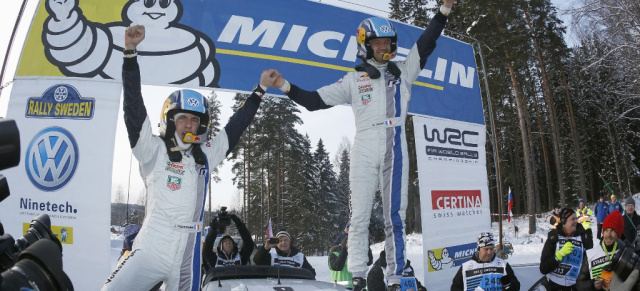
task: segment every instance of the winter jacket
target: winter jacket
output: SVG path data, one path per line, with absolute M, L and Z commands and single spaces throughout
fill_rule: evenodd
M 247 227 L 236 215 L 229 215 L 234 222 L 243 242 L 243 246 L 241 250 L 238 251 L 237 244 L 233 240 L 234 250 L 230 257 L 235 257 L 239 252 L 242 265 L 246 265 L 250 262 L 250 257 L 255 247 L 255 244 Z M 211 268 L 215 267 L 218 255 L 222 253 L 221 246 L 220 244 L 216 253 L 213 252 L 213 246 L 218 234 L 219 227 L 213 224 L 205 239 L 202 253 L 204 264 L 203 264 L 205 271 Z
M 386 251 L 381 251 L 379 259 L 374 263 L 372 267 L 369 271 L 367 277 L 367 291 L 387 291 L 387 286 L 385 278 L 387 265 L 386 260 Z M 414 269 L 413 269 L 409 260 L 406 261 L 403 272 L 403 277 L 415 277 Z M 419 291 L 426 291 L 426 288 L 422 286 L 421 282 L 416 277 L 417 289 Z
M 347 259 L 348 253 L 347 248 L 341 244 L 331 248 L 330 253 L 328 259 L 329 268 L 331 272 L 331 282 L 337 282 L 348 287 L 354 287 L 351 283 L 353 275 L 348 271 L 348 266 Z M 373 258 L 372 253 L 370 248 L 368 252 L 369 260 L 367 266 L 371 265 L 373 262 Z
M 520 283 L 510 265 L 506 262 L 506 276 L 510 278 L 510 291 L 516 291 L 520 290 Z M 450 290 L 453 291 L 464 290 L 464 277 L 462 272 L 463 270 L 463 266 L 461 266 L 458 271 L 454 277 Z M 471 260 L 472 260 L 479 264 L 484 264 L 479 261 L 478 252 L 476 251 L 472 256 Z M 494 261 L 497 257 L 494 253 L 494 257 L 492 258 L 490 263 Z
M 635 211 L 631 214 L 626 214 L 628 213 L 623 214 L 624 222 L 624 226 L 623 237 L 625 243 L 629 244 L 633 242 L 636 238 L 638 234 L 638 228 L 640 228 L 640 217 Z
M 264 247 L 259 247 L 253 259 L 256 265 L 271 265 L 272 257 L 270 251 L 265 249 Z M 275 248 L 278 255 L 284 257 L 293 257 L 300 253 L 298 249 L 292 245 L 288 254 L 283 253 L 279 249 Z M 310 265 L 305 256 L 304 258 L 303 265 L 300 267 L 311 271 L 314 277 L 316 276 L 316 272 L 314 268 Z
M 623 213 L 624 210 L 622 206 L 619 201 L 615 200 L 617 201 L 614 203 L 610 203 L 609 206 L 609 212 L 607 213 L 611 213 L 615 210 L 617 210 L 621 213 Z
M 580 272 L 577 279 L 576 286 L 577 290 L 586 291 L 597 290 L 595 287 L 595 279 L 591 279 L 591 275 L 589 267 L 590 262 L 601 256 L 595 256 L 595 258 L 590 258 L 584 255 L 581 267 Z M 616 248 L 616 253 L 625 247 L 624 241 L 619 239 L 618 244 Z M 613 246 L 607 248 L 608 253 L 613 251 Z M 603 265 L 598 266 L 593 270 L 597 270 L 603 266 Z M 600 249 L 603 247 L 600 245 L 594 247 Z M 587 254 L 594 252 L 592 251 L 588 251 Z M 598 272 L 594 274 L 599 274 L 599 270 Z
M 595 207 L 595 209 L 594 213 L 597 219 L 597 223 L 603 223 L 606 217 L 610 212 L 609 211 L 609 206 L 607 202 L 598 202 Z
M 557 250 L 558 236 L 562 230 L 562 226 L 558 224 L 557 230 L 552 230 L 548 233 L 548 237 L 544 244 L 541 256 L 539 269 L 541 273 L 545 275 L 551 273 L 559 266 L 560 262 L 557 261 L 555 254 Z M 586 231 L 579 222 L 576 227 L 576 231 L 574 237 L 580 236 L 582 241 L 584 250 L 591 249 L 593 246 L 593 240 L 589 241 L 587 238 Z M 550 280 L 549 283 L 553 290 L 575 290 L 575 286 L 571 286 L 567 287 L 556 284 Z M 583 258 L 586 256 L 583 250 Z

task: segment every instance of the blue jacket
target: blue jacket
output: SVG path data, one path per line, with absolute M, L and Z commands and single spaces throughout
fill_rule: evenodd
M 597 223 L 603 223 L 606 217 L 610 212 L 609 211 L 609 206 L 607 202 L 598 202 L 596 206 L 595 207 L 595 215 L 597 219 Z
M 617 199 L 615 203 L 610 203 L 608 208 L 609 212 L 607 213 L 610 213 L 617 209 L 621 214 L 624 210 L 622 206 L 618 200 Z

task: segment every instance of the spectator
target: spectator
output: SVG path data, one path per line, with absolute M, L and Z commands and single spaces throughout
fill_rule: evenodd
M 591 216 L 593 215 L 593 211 L 589 208 L 586 205 L 583 199 L 579 199 L 579 206 L 577 210 L 576 209 L 576 213 L 578 217 L 578 223 L 582 224 L 582 225 L 586 232 L 588 241 L 592 241 L 593 239 L 593 234 L 591 224 Z
M 600 240 L 602 237 L 603 228 L 602 230 L 603 223 L 605 219 L 609 214 L 609 206 L 604 200 L 604 196 L 601 196 L 598 203 L 596 204 L 594 213 L 596 217 L 597 221 L 597 238 Z M 623 234 L 618 234 L 621 235 Z
M 203 249 L 204 269 L 206 271 L 214 267 L 218 267 L 236 265 L 247 265 L 250 261 L 250 257 L 255 247 L 255 244 L 247 227 L 236 215 L 232 214 L 228 217 L 234 222 L 243 242 L 242 247 L 239 251 L 238 246 L 232 236 L 226 235 L 221 238 L 217 249 L 217 253 L 213 252 L 214 243 L 218 234 L 224 233 L 226 226 L 221 225 L 219 221 L 225 218 L 214 217 L 210 225 L 210 230 L 205 239 Z
M 542 274 L 546 275 L 552 290 L 576 290 L 576 280 L 580 270 L 585 250 L 593 248 L 593 241 L 587 241 L 585 231 L 581 224 L 577 224 L 577 218 L 573 209 L 569 208 L 563 208 L 560 213 L 558 227 L 548 233 L 548 237 L 544 244 L 541 256 L 540 271 Z
M 520 290 L 520 283 L 508 262 L 497 257 L 495 250 L 495 241 L 491 232 L 483 232 L 478 237 L 477 250 L 469 261 L 463 263 L 453 280 L 451 288 L 452 291 L 465 290 L 477 290 L 478 287 L 482 290 L 511 290 L 516 291 Z M 474 272 L 474 271 L 484 270 L 481 272 Z
M 342 240 L 341 243 L 331 248 L 329 254 L 328 260 L 329 268 L 331 272 L 331 281 L 344 286 L 348 288 L 353 288 L 352 280 L 353 276 L 348 270 L 348 264 L 347 260 L 348 252 L 348 235 L 345 235 Z M 368 266 L 372 264 L 373 258 L 370 248 L 368 254 L 369 257 Z M 344 230 L 348 232 L 348 227 Z
M 619 211 L 615 210 L 605 218 L 603 228 L 604 228 L 603 239 L 600 245 L 591 249 L 586 252 L 586 256 L 583 260 L 577 280 L 577 290 L 597 290 L 610 289 L 605 280 L 599 278 L 604 267 L 610 264 L 611 259 L 615 254 L 621 250 L 624 244 L 619 238 L 619 234 L 623 233 L 624 225 L 623 218 Z
M 550 221 L 551 227 L 551 229 L 556 229 L 558 222 L 560 221 L 559 216 L 561 208 L 559 205 L 557 205 L 554 210 L 554 211 L 551 215 Z
M 638 225 L 640 225 L 640 216 L 636 213 L 635 208 L 635 200 L 633 197 L 629 197 L 626 202 L 625 208 L 624 221 L 624 229 L 623 238 L 626 243 L 630 243 L 634 241 L 638 234 Z
M 315 278 L 316 273 L 314 268 L 309 264 L 306 258 L 293 244 L 293 240 L 289 233 L 285 231 L 279 231 L 276 235 L 280 242 L 272 244 L 269 241 L 269 237 L 265 242 L 264 247 L 258 249 L 258 250 L 254 257 L 254 262 L 258 265 L 270 265 L 274 266 L 278 265 L 288 267 L 293 267 L 304 268 L 310 271 Z
M 386 253 L 383 249 L 380 254 L 379 258 L 373 265 L 368 274 L 367 281 L 367 291 L 383 291 L 402 290 L 400 289 L 387 289 L 386 267 L 387 269 Z M 402 282 L 407 280 L 415 282 L 414 286 L 416 286 L 418 291 L 424 291 L 428 290 L 415 278 L 415 273 L 413 268 L 411 265 L 410 260 L 408 260 L 403 270 L 401 283 Z
M 610 197 L 611 198 L 611 202 L 609 205 L 609 213 L 611 213 L 615 210 L 617 210 L 621 213 L 625 212 L 624 211 L 624 209 L 620 203 L 617 199 L 615 195 L 612 194 Z

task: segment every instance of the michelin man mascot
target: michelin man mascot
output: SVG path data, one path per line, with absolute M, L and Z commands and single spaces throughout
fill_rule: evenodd
M 131 0 L 124 5 L 121 13 L 123 21 L 103 24 L 89 21 L 78 6 L 79 0 L 46 0 L 45 7 L 50 16 L 44 21 L 42 39 L 47 59 L 58 68 L 64 75 L 69 76 L 110 79 L 119 78 L 121 71 L 124 33 L 125 28 L 133 24 L 146 26 L 146 42 L 137 48 L 138 61 L 142 70 L 156 73 L 142 75 L 142 83 L 161 84 L 176 84 L 205 87 L 217 87 L 220 76 L 220 68 L 215 56 L 215 45 L 209 37 L 191 27 L 178 23 L 183 13 L 183 8 L 180 0 L 169 0 L 149 1 Z

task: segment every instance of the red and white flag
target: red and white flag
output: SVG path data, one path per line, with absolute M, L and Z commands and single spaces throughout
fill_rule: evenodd
M 272 229 L 272 223 L 270 218 L 268 223 L 267 230 L 267 238 L 273 237 L 274 235 Z
M 509 188 L 508 206 L 508 222 L 512 221 L 511 220 L 512 215 L 513 217 L 512 211 L 513 203 L 513 199 L 510 187 Z

